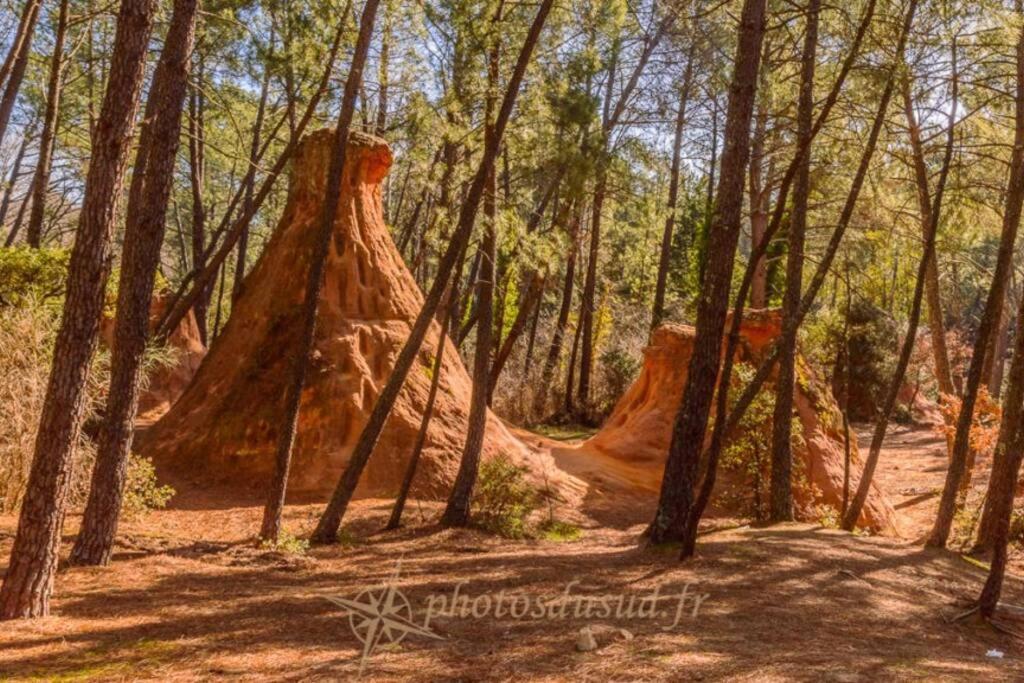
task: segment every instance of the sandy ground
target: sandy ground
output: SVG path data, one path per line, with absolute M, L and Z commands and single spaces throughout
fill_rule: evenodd
M 942 481 L 943 444 L 928 431 L 897 428 L 883 454 L 879 478 L 894 499 L 906 539 L 858 536 L 801 524 L 761 529 L 742 527 L 705 533 L 696 560 L 679 564 L 672 548 L 645 549 L 638 544 L 645 504 L 628 500 L 631 513 L 612 525 L 608 500 L 598 507 L 578 540 L 509 542 L 472 531 L 442 531 L 432 525 L 439 506 L 411 504 L 403 531 L 380 533 L 390 507 L 387 500 L 358 500 L 344 530 L 347 543 L 290 555 L 257 549 L 250 540 L 261 519 L 259 505 L 195 495 L 180 495 L 172 508 L 126 523 L 111 567 L 64 569 L 58 576 L 51 618 L 6 624 L 0 632 L 0 677 L 15 680 L 198 680 L 221 679 L 341 680 L 358 676 L 367 623 L 326 597 L 367 604 L 393 586 L 395 599 L 385 612 L 393 626 L 364 664 L 364 680 L 747 680 L 751 681 L 1024 680 L 1024 641 L 973 620 L 950 621 L 979 590 L 985 571 L 953 552 L 924 551 L 913 539 L 927 531 Z M 319 505 L 289 505 L 286 526 L 299 536 L 313 528 Z M 5 562 L 17 520 L 0 516 L 0 551 Z M 578 631 L 588 624 L 596 638 L 596 651 L 577 652 Z M 1024 605 L 1024 583 L 1011 577 L 1004 600 Z M 457 588 L 463 598 L 457 611 L 438 614 Z M 64 549 L 67 553 L 78 519 L 70 517 Z M 1024 633 L 1024 624 L 1008 620 L 1002 625 Z M 985 656 L 993 648 L 1006 654 L 1002 659 Z M 428 610 L 430 634 L 421 633 Z

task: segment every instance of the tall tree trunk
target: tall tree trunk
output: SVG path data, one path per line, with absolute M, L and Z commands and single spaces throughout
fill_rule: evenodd
M 1024 335 L 1021 330 L 1024 317 L 1018 312 L 1015 348 L 1010 370 L 1007 392 L 1003 402 L 1003 415 L 1000 427 L 999 441 L 994 453 L 988 494 L 980 524 L 976 550 L 995 548 L 998 552 L 1005 553 L 1005 531 L 999 529 L 1004 514 L 1011 510 L 1019 466 L 1012 458 L 1020 458 L 1019 427 L 1014 431 L 1012 423 L 1020 421 L 1022 416 L 1021 402 L 1024 397 Z M 1019 33 L 1016 51 L 1015 134 L 1005 197 L 1004 232 L 1020 222 L 1024 197 L 1024 27 Z M 993 558 L 992 569 L 982 602 L 998 600 L 1004 568 L 996 569 L 996 558 Z M 1017 16 L 1024 14 L 1022 3 L 1017 2 Z M 1024 296 L 1019 306 L 1024 307 Z M 1000 561 L 1005 565 L 1005 556 Z
M 61 0 L 56 30 L 54 47 L 51 59 L 43 128 L 39 144 L 39 154 L 32 185 L 33 192 L 32 207 L 27 228 L 27 241 L 30 246 L 37 248 L 41 245 L 46 200 L 49 190 L 51 165 L 57 129 L 62 86 L 64 47 L 68 23 L 69 0 Z
M 941 215 L 942 202 L 953 154 L 957 105 L 959 96 L 958 89 L 957 44 L 955 36 L 952 43 L 952 90 L 948 121 L 946 149 L 930 212 L 931 222 L 925 235 L 924 249 L 918 269 L 914 294 L 908 326 L 902 349 L 881 410 L 876 423 L 868 456 L 865 462 L 857 489 L 842 521 L 842 528 L 850 532 L 854 529 L 868 495 L 881 450 L 891 413 L 895 405 L 915 345 L 928 267 L 933 261 L 935 242 Z
M 484 235 L 480 251 L 481 257 L 479 276 L 477 280 L 477 303 L 478 317 L 470 411 L 465 442 L 458 471 L 441 520 L 443 526 L 462 527 L 469 525 L 470 503 L 479 468 L 485 434 L 491 386 L 490 380 L 491 358 L 494 344 L 494 298 L 497 251 L 497 183 L 496 162 L 489 167 L 483 199 L 484 211 Z M 499 0 L 491 24 L 490 48 L 488 58 L 488 82 L 484 118 L 484 145 L 492 147 L 491 153 L 497 155 L 498 146 L 495 136 L 494 119 L 499 77 L 501 45 L 501 29 L 504 0 Z
M 284 413 L 282 417 L 276 453 L 275 470 L 268 492 L 260 534 L 263 540 L 275 542 L 279 539 L 288 478 L 297 428 L 301 397 L 314 346 L 318 305 L 323 284 L 325 265 L 338 209 L 350 130 L 375 21 L 380 0 L 366 0 L 360 20 L 359 32 L 343 95 L 325 188 L 325 196 L 316 240 L 310 261 L 303 307 L 303 324 L 299 347 L 295 353 L 291 381 L 286 389 Z
M 956 396 L 956 388 L 953 382 L 946 341 L 937 264 L 937 258 L 933 255 L 928 264 L 926 275 L 926 298 L 935 374 L 940 394 Z M 907 119 L 917 190 L 922 229 L 922 233 L 926 234 L 931 222 L 931 194 L 920 131 L 912 100 L 911 81 L 907 77 L 902 84 L 905 115 Z
M 385 7 L 385 15 L 381 37 L 381 43 L 378 68 L 378 94 L 375 127 L 375 133 L 379 136 L 384 136 L 387 129 L 390 51 L 392 31 L 392 12 Z
M 751 227 L 751 250 L 755 252 L 765 239 L 765 233 L 768 228 L 768 199 L 770 191 L 764 176 L 765 136 L 768 125 L 768 112 L 767 105 L 763 104 L 759 106 L 754 128 L 754 135 L 751 140 L 751 167 L 748 173 L 750 177 Z M 762 254 L 754 262 L 754 280 L 751 284 L 751 308 L 765 308 L 768 304 L 768 262 Z
M 673 140 L 673 151 L 668 198 L 666 206 L 666 215 L 659 256 L 659 262 L 652 311 L 651 330 L 660 324 L 664 316 L 664 306 L 671 255 L 672 240 L 677 209 L 678 190 L 681 165 L 681 148 L 694 61 L 694 44 L 691 44 L 681 87 Z
M 99 436 L 89 495 L 79 534 L 71 554 L 71 563 L 85 565 L 103 565 L 109 562 L 118 524 L 138 402 L 139 383 L 148 334 L 151 299 L 165 231 L 166 215 L 180 139 L 181 123 L 195 33 L 198 0 L 175 0 L 164 48 L 154 74 L 146 109 L 130 191 L 120 275 L 110 382 L 105 414 Z
M 439 387 L 445 347 L 453 320 L 458 315 L 460 300 L 458 291 L 465 254 L 463 253 L 448 292 L 448 301 L 443 318 L 436 351 L 432 368 L 431 381 L 427 399 L 416 440 L 409 461 L 387 525 L 385 530 L 393 530 L 401 527 L 401 520 L 426 440 Z
M 84 391 L 89 366 L 96 348 L 106 282 L 110 271 L 112 238 L 144 73 L 146 55 L 155 9 L 155 0 L 122 0 L 111 59 L 111 68 L 89 168 L 76 238 L 70 261 L 64 311 L 53 354 L 53 362 L 35 444 L 35 452 L 10 561 L 0 594 L 0 619 L 38 617 L 48 614 L 70 481 L 72 452 L 79 438 L 84 407 Z
M 201 271 L 206 267 L 206 211 L 204 201 L 205 167 L 205 99 L 202 91 L 204 75 L 203 59 L 200 55 L 196 76 L 197 86 L 190 95 L 189 108 L 189 154 L 190 182 L 192 206 L 192 221 L 191 240 L 194 268 Z M 207 317 L 209 294 L 212 290 L 212 281 L 209 286 L 200 291 L 200 295 L 194 303 L 193 308 L 201 340 L 204 344 L 208 344 Z
M 496 355 L 489 374 L 488 405 L 492 402 L 493 393 L 499 377 L 516 343 L 526 329 L 534 310 L 538 308 L 542 297 L 546 278 L 544 274 L 537 270 L 530 270 L 527 274 L 527 285 L 520 298 L 516 316 L 508 333 Z
M 726 140 L 709 239 L 702 295 L 698 300 L 696 332 L 692 355 L 688 367 L 688 378 L 674 426 L 655 519 L 651 528 L 651 541 L 658 543 L 679 537 L 681 525 L 693 503 L 694 488 L 715 385 L 718 377 L 721 345 L 742 214 L 744 177 L 749 156 L 750 128 L 765 25 L 765 0 L 745 0 L 741 14 L 734 72 L 730 89 L 725 136 Z
M 784 340 L 781 347 L 773 419 L 771 469 L 771 489 L 769 519 L 773 522 L 789 521 L 793 520 L 791 435 L 796 361 L 796 346 L 794 338 Z M 782 311 L 783 320 L 794 320 L 798 313 L 802 289 L 804 249 L 810 188 L 810 152 L 803 155 L 796 177 L 793 194 L 794 201 L 788 235 L 786 279 Z M 806 24 L 802 58 L 801 81 L 798 100 L 797 133 L 799 144 L 809 149 L 811 138 L 815 103 L 813 93 L 821 0 L 808 0 L 806 12 Z
M 29 143 L 31 139 L 31 135 L 26 134 L 23 139 L 14 160 L 8 180 L 4 189 L 3 197 L 0 201 L 0 232 L 4 228 L 16 185 L 21 175 L 21 168 Z M 6 246 L 10 246 L 10 240 L 9 240 Z
M 3 92 L 0 96 L 0 142 L 3 141 L 28 63 L 31 53 L 31 45 L 41 6 L 41 0 L 27 0 L 13 43 L 3 66 L 0 70 L 0 86 L 4 86 Z
M 601 219 L 607 186 L 607 172 L 603 161 L 599 163 L 592 205 L 589 252 L 582 294 L 580 321 L 582 335 L 580 342 L 580 361 L 579 382 L 576 394 L 576 403 L 581 421 L 586 422 L 589 418 L 589 394 L 593 356 L 593 320 L 595 315 L 597 270 L 600 248 Z
M 1011 185 L 1007 193 L 1007 210 L 1004 214 L 1000 243 L 992 281 L 976 335 L 978 341 L 972 355 L 958 417 L 951 456 L 935 522 L 926 544 L 930 547 L 946 547 L 961 490 L 961 481 L 967 468 L 970 434 L 973 423 L 974 409 L 984 373 L 986 356 L 997 330 L 1008 283 L 1020 220 L 1020 206 L 1013 207 L 1010 201 L 1014 196 L 1015 187 Z M 1020 147 L 1015 147 L 1014 154 L 1018 154 Z M 1011 171 L 1011 182 L 1016 179 Z
M 424 305 L 410 331 L 408 340 L 396 359 L 391 375 L 380 394 L 354 448 L 345 471 L 339 481 L 313 535 L 313 540 L 323 543 L 335 541 L 345 511 L 397 396 L 418 353 L 455 266 L 471 235 L 487 178 L 494 166 L 498 150 L 528 64 L 554 0 L 542 0 L 525 40 L 507 87 L 494 127 L 493 141 L 485 146 L 481 161 L 460 211 L 457 227 L 438 265 L 437 275 L 424 301 Z
M 578 236 L 581 218 L 577 204 L 573 202 L 568 205 L 566 210 L 571 217 L 571 227 L 569 231 L 569 243 L 566 256 L 565 274 L 559 311 L 534 401 L 533 414 L 542 420 L 546 407 L 547 398 L 561 352 L 566 329 L 571 312 L 578 250 Z
M 265 67 L 261 87 L 257 110 L 252 132 L 249 162 L 250 168 L 244 181 L 245 185 L 242 207 L 243 213 L 248 214 L 253 213 L 253 201 L 255 189 L 255 168 L 258 163 L 261 144 L 261 134 L 264 121 L 269 90 L 269 85 L 271 72 L 269 67 Z M 239 238 L 235 274 L 232 289 L 232 301 L 237 301 L 242 292 L 247 263 L 248 241 L 251 222 L 247 222 Z M 273 46 L 274 37 L 271 33 L 271 50 Z

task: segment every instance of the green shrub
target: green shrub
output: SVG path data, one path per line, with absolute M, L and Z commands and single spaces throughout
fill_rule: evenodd
M 67 249 L 36 249 L 25 246 L 0 248 L 0 306 L 23 306 L 31 300 L 38 304 L 43 303 L 50 304 L 56 302 L 64 295 L 67 270 L 70 254 Z
M 133 454 L 130 459 L 127 472 L 124 495 L 122 503 L 122 513 L 129 517 L 137 517 L 148 511 L 165 507 L 176 491 L 168 485 L 158 485 L 155 469 L 150 459 Z
M 577 525 L 567 522 L 555 519 L 548 519 L 537 528 L 542 539 L 559 542 L 569 542 L 577 540 L 582 537 L 582 531 Z
M 260 544 L 260 549 L 279 552 L 288 555 L 304 555 L 308 550 L 310 545 L 308 540 L 299 538 L 287 532 L 282 531 L 279 535 L 277 542 L 266 540 Z
M 523 538 L 529 535 L 527 519 L 530 514 L 539 505 L 539 494 L 526 478 L 527 468 L 515 465 L 507 456 L 502 455 L 485 461 L 481 465 L 472 502 L 472 517 L 475 525 L 484 530 L 508 538 Z

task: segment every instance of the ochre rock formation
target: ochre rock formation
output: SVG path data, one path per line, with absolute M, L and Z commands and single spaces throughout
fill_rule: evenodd
M 583 445 L 583 449 L 603 458 L 610 458 L 629 463 L 631 470 L 650 468 L 660 479 L 670 442 L 672 425 L 678 411 L 694 341 L 694 328 L 685 325 L 663 324 L 653 332 L 650 345 L 644 350 L 644 363 L 640 375 L 619 401 L 601 430 Z M 810 486 L 795 487 L 794 495 L 799 517 L 816 520 L 820 512 L 815 506 L 826 504 L 838 510 L 841 506 L 844 469 L 844 452 L 841 414 L 830 392 L 800 357 L 794 402 L 803 433 L 803 446 L 794 449 L 795 470 L 801 467 Z M 744 318 L 737 360 L 756 366 L 781 331 L 780 318 L 776 311 L 750 311 Z M 734 513 L 737 499 L 751 496 L 749 483 L 736 472 L 720 469 L 712 505 L 719 512 Z M 895 532 L 895 512 L 876 485 L 873 485 L 859 522 L 860 526 L 881 532 Z M 851 495 L 857 484 L 861 467 L 855 436 L 851 431 Z M 763 453 L 763 462 L 767 465 L 771 453 Z M 773 391 L 773 384 L 766 383 L 764 391 Z M 734 382 L 734 396 L 740 391 Z
M 272 237 L 247 279 L 223 332 L 215 339 L 192 384 L 167 415 L 143 435 L 139 451 L 154 458 L 158 466 L 198 483 L 261 486 L 270 480 L 285 391 L 300 333 L 301 310 L 313 241 L 321 212 L 333 131 L 321 130 L 306 137 L 295 154 L 286 208 Z M 319 308 L 314 357 L 303 394 L 289 490 L 320 494 L 332 491 L 422 304 L 423 297 L 394 244 L 382 216 L 381 185 L 393 158 L 384 140 L 352 132 Z M 472 384 L 458 353 L 449 342 L 445 345 L 438 397 L 413 491 L 418 495 L 445 496 L 457 471 L 465 435 Z M 394 494 L 398 489 L 425 409 L 440 326 L 435 322 L 386 424 L 361 482 L 362 493 Z M 489 414 L 484 458 L 503 452 L 538 473 L 550 470 L 554 486 L 569 478 L 554 469 L 549 456 L 535 453 L 512 435 L 497 418 Z
M 167 338 L 166 345 L 170 354 L 166 364 L 159 364 L 150 371 L 140 392 L 137 421 L 144 425 L 152 423 L 164 415 L 183 393 L 193 379 L 206 352 L 206 348 L 202 342 L 194 313 L 190 312 Z M 168 298 L 165 294 L 156 294 L 153 299 L 150 312 L 150 328 L 154 328 L 166 310 Z M 101 339 L 108 348 L 112 348 L 114 336 L 114 317 L 106 316 L 101 323 Z

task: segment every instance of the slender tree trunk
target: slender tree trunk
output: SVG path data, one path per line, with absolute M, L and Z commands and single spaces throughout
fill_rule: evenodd
M 776 384 L 772 439 L 770 517 L 771 522 L 791 521 L 794 515 L 792 495 L 792 455 L 791 438 L 796 362 L 796 346 L 794 338 L 785 340 L 780 348 L 779 372 Z M 787 271 L 782 313 L 784 319 L 794 319 L 798 313 L 802 289 L 804 249 L 810 188 L 810 153 L 802 155 L 794 187 L 794 200 L 788 236 Z M 797 120 L 799 144 L 809 149 L 813 126 L 815 65 L 818 39 L 818 25 L 821 0 L 809 0 L 807 4 L 805 36 L 803 48 L 801 84 L 799 92 Z
M 379 136 L 384 136 L 387 130 L 388 108 L 390 48 L 392 31 L 392 13 L 386 8 L 381 37 L 381 43 L 378 67 L 378 94 L 375 127 L 375 133 Z
M 589 252 L 582 296 L 580 322 L 581 327 L 579 384 L 576 394 L 577 411 L 581 422 L 587 422 L 590 416 L 589 394 L 593 353 L 593 320 L 595 315 L 597 270 L 600 248 L 601 219 L 606 191 L 607 172 L 603 161 L 599 163 L 592 207 Z
M 37 248 L 41 245 L 46 200 L 49 190 L 51 165 L 57 129 L 62 86 L 64 46 L 68 23 L 69 0 L 61 0 L 57 25 L 55 33 L 55 43 L 51 60 L 43 127 L 39 145 L 39 154 L 32 185 L 33 193 L 32 206 L 27 229 L 27 241 L 30 246 Z
M 31 137 L 30 135 L 25 135 L 15 157 L 7 183 L 4 189 L 3 197 L 0 201 L 0 231 L 4 228 L 16 185 L 21 175 L 21 168 Z M 6 246 L 10 246 L 9 240 Z
M 581 218 L 577 207 L 574 203 L 566 209 L 572 217 L 566 260 L 564 283 L 562 290 L 562 300 L 546 358 L 537 392 L 534 399 L 533 412 L 538 418 L 542 418 L 546 408 L 547 398 L 562 349 L 563 342 L 572 306 L 578 248 L 578 236 Z
M 725 420 L 716 420 L 708 453 L 706 472 L 696 501 L 686 517 L 682 534 L 683 545 L 682 558 L 690 557 L 694 553 L 698 525 L 712 493 L 716 478 L 717 466 L 726 436 L 733 432 L 774 368 L 779 357 L 777 345 L 762 362 Z M 852 217 L 880 135 L 894 88 L 895 65 L 890 71 L 865 147 L 835 230 L 802 299 L 800 310 L 795 324 L 799 325 L 810 310 L 827 275 Z M 765 252 L 769 243 L 781 225 L 789 191 L 802 158 L 809 150 L 799 146 L 780 183 L 778 200 L 764 238 L 751 255 L 733 310 L 719 386 L 716 402 L 716 414 L 725 415 L 728 409 L 728 391 L 735 352 L 738 347 L 745 303 L 754 278 L 754 265 Z M 852 46 L 813 127 L 814 137 L 821 130 L 838 98 L 846 78 L 851 71 L 874 15 L 876 2 L 872 0 L 865 9 Z M 913 13 L 907 12 L 896 54 L 901 54 L 910 29 Z M 784 325 L 781 337 L 795 336 L 797 327 Z
M 869 453 L 864 465 L 856 492 L 842 521 L 842 528 L 850 532 L 854 529 L 870 490 L 874 472 L 877 466 L 889 419 L 896 402 L 915 345 L 928 267 L 933 261 L 935 242 L 941 215 L 942 201 L 953 154 L 958 93 L 957 45 L 955 36 L 952 45 L 952 100 L 948 121 L 946 149 L 930 212 L 931 222 L 925 235 L 924 251 L 918 269 L 914 294 L 907 332 L 894 374 L 886 393 L 886 397 L 876 423 Z
M 765 26 L 765 0 L 745 0 L 741 14 L 734 72 L 730 89 L 725 136 L 726 143 L 709 238 L 703 293 L 698 302 L 696 333 L 692 355 L 688 367 L 688 378 L 674 426 L 656 517 L 651 529 L 651 541 L 659 543 L 679 536 L 681 524 L 693 503 L 697 472 L 714 389 L 718 377 L 722 338 L 742 214 L 744 177 L 749 156 L 750 128 Z
M 144 72 L 146 54 L 153 21 L 156 0 L 123 0 L 120 6 L 108 85 L 93 147 L 75 244 L 71 255 L 64 311 L 54 350 L 54 357 L 35 445 L 35 453 L 8 568 L 0 594 L 0 619 L 42 617 L 48 614 L 69 487 L 72 451 L 79 437 L 84 407 L 84 389 L 90 363 L 96 347 L 106 282 L 110 271 L 112 237 Z
M 437 275 L 424 301 L 424 305 L 410 331 L 408 340 L 396 359 L 391 375 L 380 394 L 353 451 L 345 471 L 339 481 L 313 535 L 313 540 L 323 543 L 335 542 L 345 511 L 397 396 L 418 353 L 460 254 L 464 250 L 472 232 L 488 174 L 493 168 L 499 147 L 529 61 L 554 0 L 542 0 L 533 23 L 527 35 L 507 87 L 494 127 L 493 141 L 485 146 L 481 161 L 460 211 L 457 227 L 438 265 Z
M 0 88 L 6 83 L 12 71 L 17 60 L 22 53 L 26 43 L 30 44 L 40 8 L 40 0 L 26 0 L 13 39 L 0 70 Z
M 477 308 L 479 313 L 477 326 L 476 347 L 474 352 L 473 382 L 466 438 L 458 472 L 441 519 L 442 526 L 463 527 L 468 525 L 470 517 L 470 503 L 478 472 L 486 430 L 487 416 L 491 390 L 491 357 L 494 344 L 494 298 L 497 250 L 497 182 L 496 163 L 491 162 L 483 198 L 485 222 L 479 276 L 477 280 Z M 485 105 L 484 144 L 491 147 L 491 153 L 496 156 L 498 148 L 494 125 L 494 113 L 498 90 L 501 44 L 501 29 L 504 0 L 499 0 L 491 24 L 492 35 L 488 59 L 488 86 Z
M 269 488 L 260 534 L 263 540 L 277 542 L 281 531 L 281 519 L 285 501 L 288 477 L 296 434 L 302 392 L 313 352 L 316 330 L 317 311 L 324 278 L 324 270 L 338 209 L 350 130 L 375 21 L 380 0 L 366 0 L 359 25 L 359 32 L 342 99 L 325 189 L 325 196 L 307 279 L 303 311 L 303 326 L 299 346 L 294 358 L 293 373 L 285 394 L 285 411 L 282 417 L 276 455 L 274 475 Z
M 768 191 L 763 173 L 765 150 L 765 140 L 768 114 L 766 105 L 760 105 L 755 120 L 755 127 L 751 145 L 751 158 L 748 172 L 749 180 L 749 194 L 751 205 L 750 225 L 752 250 L 756 250 L 764 240 L 768 224 Z M 768 270 L 766 257 L 762 254 L 754 262 L 754 275 L 751 288 L 751 308 L 762 309 L 767 306 L 767 292 Z
M 937 264 L 937 259 L 934 255 L 929 261 L 926 276 L 926 299 L 928 307 L 929 332 L 931 337 L 934 368 L 940 394 L 953 396 L 957 394 L 953 380 L 946 341 Z M 920 131 L 913 105 L 910 78 L 903 81 L 903 94 L 905 115 L 907 119 L 923 234 L 927 234 L 928 227 L 931 223 L 931 194 Z
M 681 165 L 681 148 L 694 61 L 694 49 L 691 45 L 683 78 L 675 125 L 672 162 L 670 175 L 669 192 L 666 208 L 667 215 L 665 221 L 660 250 L 659 261 L 652 313 L 651 328 L 652 330 L 662 322 L 664 315 L 664 302 L 671 256 L 671 247 L 677 208 L 679 180 Z
M 0 72 L 0 86 L 5 86 L 0 101 L 0 142 L 3 141 L 10 119 L 31 54 L 31 45 L 41 6 L 40 0 L 27 0 L 15 38 L 10 51 Z
M 490 405 L 495 387 L 503 369 L 510 356 L 515 344 L 526 329 L 534 310 L 538 308 L 542 297 L 546 278 L 544 274 L 536 270 L 532 270 L 529 274 L 527 287 L 521 295 L 516 317 L 494 360 L 489 376 L 488 404 Z
M 998 443 L 994 453 L 989 489 L 979 528 L 979 536 L 975 550 L 979 551 L 994 548 L 1002 557 L 993 559 L 991 572 L 982 597 L 983 610 L 994 608 L 1000 592 L 1004 567 L 997 567 L 997 559 L 1005 566 L 1005 547 L 1007 530 L 1002 528 L 1004 515 L 1007 525 L 1012 507 L 1019 467 L 1021 429 L 1013 424 L 1021 421 L 1024 408 L 1021 404 L 1024 394 L 1024 339 L 1021 329 L 1024 318 L 1019 311 L 1013 359 L 1011 363 L 1007 392 L 1003 402 L 1003 412 Z M 1024 27 L 1019 34 L 1016 52 L 1015 134 L 1005 197 L 1004 232 L 1020 222 L 1024 197 Z M 1018 17 L 1024 13 L 1019 1 L 1017 7 Z M 1024 296 L 1019 304 L 1024 309 Z
M 165 231 L 167 207 L 172 185 L 197 17 L 197 0 L 175 0 L 164 48 L 155 71 L 147 105 L 130 191 L 119 285 L 110 384 L 103 424 L 101 428 L 89 495 L 81 527 L 69 561 L 75 564 L 102 565 L 109 562 L 118 524 L 138 402 L 139 384 L 148 333 L 151 299 Z
M 253 200 L 255 189 L 255 168 L 258 163 L 261 144 L 261 133 L 264 121 L 269 90 L 270 68 L 265 66 L 255 120 L 253 126 L 249 159 L 250 171 L 244 180 L 245 186 L 242 205 L 242 211 L 246 214 L 254 213 L 253 208 Z M 247 263 L 248 241 L 251 222 L 247 222 L 239 237 L 237 258 L 232 289 L 232 301 L 237 301 L 243 291 L 243 286 Z M 273 34 L 270 41 L 273 45 Z
M 415 476 L 428 433 L 429 425 L 432 417 L 440 382 L 445 347 L 452 322 L 458 314 L 459 300 L 458 287 L 465 255 L 463 252 L 449 291 L 448 301 L 443 318 L 432 370 L 431 383 L 418 434 L 397 496 L 385 530 L 393 530 L 401 527 L 401 519 Z
M 194 267 L 199 271 L 206 267 L 206 211 L 204 201 L 205 167 L 205 134 L 204 117 L 205 103 L 202 91 L 204 75 L 203 60 L 200 56 L 196 76 L 199 86 L 191 93 L 189 107 L 189 151 L 190 183 L 192 203 L 192 250 Z M 211 286 L 202 290 L 193 307 L 201 340 L 204 344 L 208 344 L 207 315 Z
M 1013 206 L 1017 189 L 1013 184 L 1014 179 L 1024 185 L 1024 179 L 1019 180 L 1015 177 L 1019 173 L 1011 169 L 1011 184 L 1007 192 L 1007 209 L 1004 214 L 1001 238 L 991 285 L 976 335 L 978 343 L 973 352 L 961 403 L 950 461 L 935 523 L 926 544 L 930 547 L 945 547 L 948 540 L 960 493 L 961 481 L 967 468 L 968 455 L 975 404 L 983 378 L 985 359 L 997 328 L 1008 283 L 1020 220 L 1020 205 Z M 1014 156 L 1019 155 L 1019 136 L 1015 141 Z M 1019 123 L 1016 135 L 1020 135 Z

